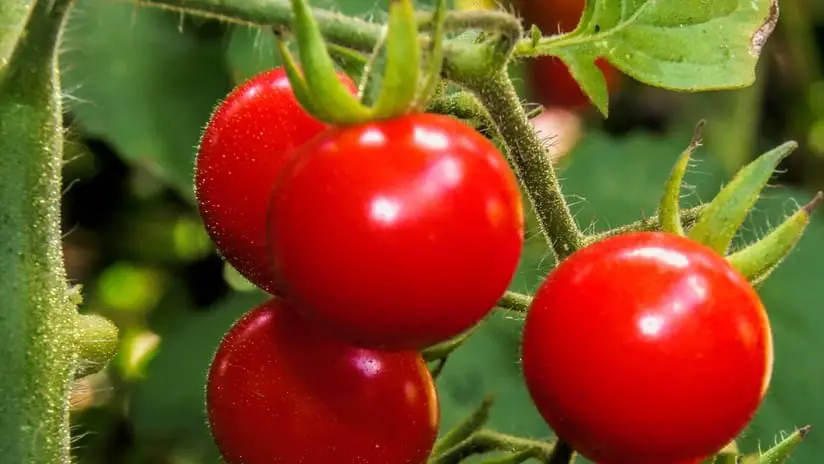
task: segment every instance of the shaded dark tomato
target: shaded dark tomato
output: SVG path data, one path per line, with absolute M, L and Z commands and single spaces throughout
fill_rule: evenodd
M 273 293 L 272 269 L 266 251 L 265 227 L 266 209 L 273 184 L 284 163 L 294 151 L 328 127 L 316 120 L 301 108 L 294 95 L 284 69 L 276 68 L 257 75 L 232 91 L 217 108 L 206 127 L 199 146 L 195 169 L 195 191 L 200 213 L 209 234 L 221 255 L 244 276 L 263 290 Z M 355 94 L 356 86 L 345 74 L 339 74 L 339 78 Z
M 221 342 L 209 372 L 206 397 L 208 418 L 212 434 L 225 460 L 231 464 L 387 464 L 422 464 L 426 462 L 436 438 L 439 424 L 439 410 L 433 381 L 421 356 L 412 351 L 389 353 L 372 351 L 354 347 L 305 322 L 298 313 L 278 300 L 271 300 L 249 312 L 234 325 Z

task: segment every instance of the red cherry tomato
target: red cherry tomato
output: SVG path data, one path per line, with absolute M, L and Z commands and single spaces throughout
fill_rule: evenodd
M 201 216 L 212 239 L 225 259 L 250 281 L 270 293 L 274 291 L 271 266 L 266 251 L 265 228 L 266 209 L 272 186 L 283 164 L 293 151 L 324 130 L 326 126 L 313 118 L 300 107 L 292 91 L 284 70 L 277 68 L 259 74 L 231 92 L 213 114 L 205 130 L 199 147 L 195 170 L 195 191 Z M 354 93 L 357 87 L 345 74 L 339 74 L 340 79 Z
M 450 338 L 472 327 L 490 311 L 512 280 L 522 250 L 524 220 L 518 183 L 503 157 L 493 144 L 469 126 L 451 117 L 433 114 L 413 114 L 389 120 L 331 129 L 311 142 L 285 166 L 273 193 L 270 214 L 270 241 L 280 293 L 305 309 L 310 316 L 337 331 L 339 335 L 361 346 L 391 350 L 420 348 Z
M 281 301 L 273 299 L 250 311 L 234 325 L 220 344 L 209 373 L 206 396 L 208 418 L 213 436 L 225 460 L 230 464 L 327 464 L 331 463 L 350 464 L 425 463 L 436 439 L 439 423 L 439 410 L 433 381 L 421 356 L 415 352 L 378 352 L 354 347 L 331 336 L 320 328 L 307 323 Z
M 771 378 L 773 349 L 769 321 L 756 291 L 719 255 L 707 247 L 674 234 L 645 232 L 622 235 L 600 241 L 575 253 L 560 264 L 538 290 L 525 322 L 522 352 L 524 377 L 536 406 L 555 433 L 590 460 L 610 464 L 664 464 L 697 461 L 720 450 L 743 430 L 760 404 Z
M 533 95 L 542 105 L 561 107 L 569 109 L 579 109 L 590 105 L 590 101 L 570 73 L 567 67 L 560 59 L 548 56 L 527 61 L 527 75 Z M 516 5 L 522 14 L 527 25 L 536 24 L 546 35 L 572 31 L 577 26 L 584 9 L 585 0 L 520 0 Z M 594 63 L 603 71 L 610 93 L 617 91 L 620 85 L 620 72 L 604 59 L 599 59 Z

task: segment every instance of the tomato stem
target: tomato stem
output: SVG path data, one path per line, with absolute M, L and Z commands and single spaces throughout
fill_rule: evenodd
M 476 409 L 452 429 L 445 434 L 435 443 L 432 454 L 433 456 L 437 456 L 450 450 L 460 445 L 485 425 L 489 418 L 491 409 L 494 403 L 494 396 L 488 394 L 476 408 Z
M 530 296 L 511 291 L 507 291 L 497 304 L 498 308 L 517 312 L 526 313 L 532 300 Z
M 72 0 L 41 0 L 34 2 L 26 27 L 0 77 L 0 201 L 2 205 L 0 236 L 0 263 L 5 271 L 0 283 L 0 299 L 3 305 L 0 321 L 0 357 L 5 375 L 0 385 L 0 447 L 3 462 L 24 463 L 61 463 L 70 461 L 69 399 L 76 360 L 76 309 L 66 278 L 62 252 L 60 222 L 62 152 L 63 138 L 61 100 L 56 60 L 61 34 Z M 6 11 L 0 8 L 0 23 L 5 19 Z M 16 18 L 5 24 L 15 25 Z
M 571 446 L 561 440 L 557 441 L 552 453 L 547 461 L 547 464 L 569 464 L 573 462 L 575 457 L 575 451 Z
M 543 462 L 548 462 L 554 451 L 555 443 L 524 438 L 503 433 L 488 429 L 481 429 L 440 455 L 431 460 L 429 464 L 458 464 L 469 456 L 483 454 L 496 451 L 520 452 L 527 451 L 533 453 L 533 457 Z
M 660 215 L 655 215 L 648 218 L 643 218 L 635 222 L 592 235 L 587 236 L 585 240 L 587 244 L 594 243 L 610 237 L 632 232 L 657 231 L 662 230 L 661 219 Z M 679 214 L 683 228 L 687 229 L 698 220 L 699 216 L 707 209 L 708 204 L 702 204 L 697 206 L 685 209 L 681 209 Z
M 480 325 L 478 325 L 458 336 L 427 348 L 421 352 L 422 356 L 426 362 L 429 362 L 446 359 L 453 351 L 459 347 L 474 334 L 474 333 Z
M 260 7 L 252 7 L 242 2 L 228 2 L 221 0 L 143 0 L 141 4 L 195 15 L 219 19 L 231 23 L 256 24 L 262 27 L 271 27 L 275 30 L 292 28 L 293 13 L 289 0 L 270 0 Z M 380 24 L 313 7 L 311 12 L 324 39 L 330 43 L 368 54 L 372 53 L 384 34 L 383 28 Z M 498 34 L 502 39 L 498 48 L 503 51 L 498 58 L 507 58 L 522 34 L 519 18 L 503 11 L 450 11 L 445 13 L 443 28 L 448 32 L 472 29 Z M 488 48 L 488 44 L 479 44 L 456 40 L 445 40 L 443 44 L 444 62 L 443 75 L 448 78 L 451 70 L 455 68 L 455 58 L 461 56 L 471 56 Z M 435 23 L 435 12 L 421 12 L 416 16 L 421 33 L 431 29 Z M 420 46 L 428 46 L 430 38 L 420 37 Z M 476 67 L 486 67 L 488 61 L 470 63 Z
M 579 249 L 584 244 L 584 237 L 575 220 L 563 194 L 550 157 L 547 152 L 547 148 L 533 128 L 521 103 L 514 87 L 505 70 L 500 70 L 492 76 L 485 79 L 459 78 L 462 76 L 455 76 L 463 84 L 473 91 L 488 111 L 490 118 L 496 125 L 508 149 L 506 150 L 509 160 L 526 191 L 536 213 L 541 231 L 559 261 Z

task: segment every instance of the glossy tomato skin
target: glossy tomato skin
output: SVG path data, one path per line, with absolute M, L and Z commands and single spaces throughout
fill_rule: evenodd
M 268 260 L 265 235 L 266 209 L 272 185 L 284 163 L 295 150 L 328 127 L 312 117 L 302 109 L 295 98 L 283 68 L 276 68 L 257 75 L 232 91 L 213 113 L 201 139 L 195 166 L 195 191 L 200 213 L 209 234 L 222 256 L 244 276 L 259 287 L 271 293 L 274 291 L 271 265 Z M 345 74 L 339 74 L 341 81 L 355 94 L 355 84 Z
M 391 350 L 418 349 L 455 336 L 477 324 L 493 307 L 513 278 L 523 245 L 523 210 L 518 184 L 505 159 L 491 142 L 457 119 L 435 114 L 413 114 L 390 120 L 332 129 L 310 143 L 285 167 L 274 190 L 270 211 L 270 244 L 281 293 L 304 309 L 309 316 L 362 347 Z
M 590 101 L 571 74 L 565 64 L 559 58 L 547 56 L 529 60 L 527 64 L 527 77 L 532 91 L 537 101 L 545 106 L 552 106 L 575 110 L 591 106 Z M 524 17 L 524 21 L 527 26 L 534 24 L 539 27 L 544 34 L 554 34 L 573 31 L 577 26 L 583 12 L 585 0 L 520 0 L 514 3 Z M 604 59 L 598 59 L 595 63 L 603 72 L 610 94 L 620 89 L 620 72 Z
M 772 368 L 773 347 L 768 319 L 756 291 L 713 250 L 678 235 L 656 232 L 626 234 L 603 240 L 581 250 L 567 258 L 548 277 L 537 292 L 525 322 L 522 351 L 523 372 L 530 393 L 539 411 L 555 432 L 587 458 L 605 464 L 666 464 L 697 461 L 718 451 L 738 435 L 754 415 L 769 384 Z
M 424 464 L 438 434 L 439 410 L 433 381 L 421 356 L 415 352 L 376 352 L 354 347 L 331 336 L 320 328 L 308 323 L 279 300 L 273 299 L 259 306 L 240 319 L 224 337 L 209 372 L 206 401 L 211 432 L 225 460 L 230 464 L 387 464 Z

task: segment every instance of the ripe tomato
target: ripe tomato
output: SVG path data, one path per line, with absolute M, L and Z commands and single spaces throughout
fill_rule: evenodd
M 270 293 L 274 291 L 271 266 L 266 252 L 265 229 L 266 208 L 273 183 L 283 164 L 293 151 L 324 130 L 326 126 L 313 118 L 298 105 L 283 67 L 260 73 L 231 92 L 217 108 L 205 129 L 200 143 L 195 169 L 195 191 L 200 213 L 210 236 L 225 259 L 250 281 Z M 356 92 L 355 84 L 343 73 L 340 78 L 352 92 Z
M 384 464 L 389 463 L 422 464 L 426 462 L 436 438 L 439 422 L 439 410 L 433 381 L 421 356 L 412 351 L 391 353 L 371 351 L 354 347 L 330 335 L 322 329 L 306 322 L 280 300 L 272 299 L 249 312 L 234 325 L 220 344 L 209 373 L 206 396 L 208 418 L 213 436 L 225 460 L 231 464 L 329 464 Z
M 766 392 L 772 372 L 773 348 L 768 319 L 756 291 L 719 255 L 707 247 L 674 234 L 647 232 L 622 235 L 600 241 L 571 255 L 554 270 L 539 289 L 526 318 L 522 350 L 524 377 L 536 406 L 556 434 L 592 461 L 611 464 L 664 464 L 695 461 L 715 453 L 737 436 L 751 419 Z
M 413 114 L 389 120 L 331 129 L 303 148 L 299 156 L 288 161 L 275 187 L 270 208 L 270 243 L 280 292 L 343 337 L 363 347 L 392 350 L 420 348 L 450 338 L 472 327 L 490 311 L 512 280 L 522 250 L 524 218 L 518 184 L 506 161 L 492 143 L 458 119 L 434 114 Z
M 527 77 L 536 99 L 545 106 L 554 106 L 572 109 L 578 109 L 589 105 L 590 101 L 571 74 L 566 66 L 560 59 L 548 56 L 527 61 Z M 536 24 L 546 35 L 572 31 L 577 26 L 583 11 L 585 0 L 520 0 L 515 4 L 524 17 L 526 25 Z M 595 63 L 602 71 L 606 80 L 608 89 L 611 93 L 617 90 L 620 84 L 620 72 L 604 59 L 598 59 Z

